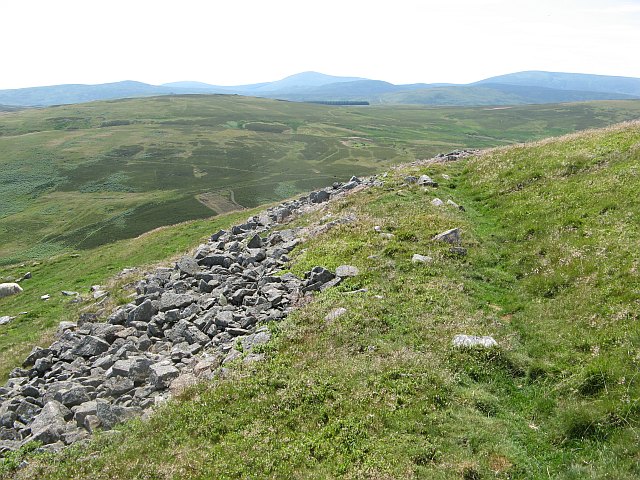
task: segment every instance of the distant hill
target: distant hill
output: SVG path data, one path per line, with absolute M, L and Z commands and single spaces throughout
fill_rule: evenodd
M 65 104 L 82 103 L 91 101 L 170 94 L 174 92 L 171 89 L 133 81 L 118 82 L 94 85 L 72 84 L 26 88 L 9 90 L 0 90 L 0 104 L 19 106 L 47 106 L 59 104 Z
M 501 84 L 542 87 L 555 89 L 626 94 L 640 97 L 640 78 L 569 73 L 536 71 L 525 71 L 488 78 L 475 83 L 474 85 L 487 84 Z
M 309 71 L 289 76 L 283 79 L 265 84 L 259 84 L 255 86 L 246 86 L 240 88 L 246 91 L 248 90 L 256 92 L 268 92 L 285 91 L 291 89 L 302 89 L 312 87 L 319 87 L 332 84 L 340 84 L 346 82 L 353 82 L 366 79 L 355 77 L 345 77 L 333 76 L 311 71 Z
M 513 85 L 483 84 L 476 86 L 435 87 L 410 91 L 401 91 L 382 95 L 379 99 L 379 103 L 398 104 L 410 104 L 462 106 L 478 105 L 513 105 L 559 103 L 576 102 L 598 100 L 620 100 L 637 98 L 630 95 L 553 89 L 549 88 Z
M 179 81 L 156 86 L 134 81 L 128 81 L 95 85 L 72 84 L 9 90 L 0 90 L 0 104 L 11 106 L 45 106 L 124 98 L 179 94 L 233 94 L 304 102 L 364 101 L 375 104 L 464 105 L 502 105 L 564 103 L 577 101 L 629 99 L 640 98 L 640 78 L 530 71 L 498 76 L 465 85 L 447 84 L 418 84 L 397 85 L 385 81 L 350 77 L 333 76 L 315 72 L 303 72 L 277 81 L 235 86 L 222 86 L 193 81 Z

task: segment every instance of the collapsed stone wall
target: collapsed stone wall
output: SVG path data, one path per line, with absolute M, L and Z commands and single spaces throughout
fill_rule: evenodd
M 39 441 L 51 451 L 85 439 L 96 429 L 109 430 L 119 422 L 142 415 L 177 392 L 201 379 L 209 379 L 221 372 L 229 362 L 243 357 L 245 362 L 259 360 L 262 355 L 251 351 L 271 339 L 267 324 L 285 318 L 300 295 L 339 284 L 342 278 L 321 267 L 315 267 L 301 279 L 292 274 L 276 275 L 289 261 L 288 255 L 301 241 L 302 229 L 274 229 L 300 214 L 309 212 L 328 200 L 377 183 L 376 177 L 360 179 L 353 176 L 349 182 L 339 183 L 296 200 L 285 202 L 226 231 L 217 232 L 192 255 L 184 256 L 171 268 L 159 268 L 147 274 L 137 283 L 135 300 L 117 309 L 104 320 L 84 313 L 77 323 L 62 322 L 54 342 L 47 348 L 34 348 L 21 367 L 14 369 L 4 387 L 0 387 L 0 453 L 14 450 L 31 441 Z

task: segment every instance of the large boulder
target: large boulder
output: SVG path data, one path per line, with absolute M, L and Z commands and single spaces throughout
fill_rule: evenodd
M 46 445 L 54 443 L 60 440 L 66 429 L 66 420 L 72 418 L 72 414 L 70 410 L 63 405 L 56 401 L 48 401 L 39 414 L 35 416 L 34 420 L 30 426 L 33 440 L 41 442 Z
M 98 337 L 89 335 L 83 337 L 73 350 L 73 354 L 78 355 L 84 357 L 90 357 L 102 354 L 108 350 L 110 346 L 110 344 L 104 340 Z
M 0 283 L 0 298 L 2 298 L 21 293 L 24 290 L 16 283 Z

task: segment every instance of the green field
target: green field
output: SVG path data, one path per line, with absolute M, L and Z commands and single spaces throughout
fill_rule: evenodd
M 202 96 L 192 95 L 111 101 L 0 113 L 0 264 L 10 264 L 80 249 L 86 249 L 139 235 L 156 227 L 283 199 L 356 175 L 372 174 L 389 165 L 427 157 L 456 148 L 495 146 L 606 125 L 640 116 L 640 100 L 500 108 L 356 107 L 334 107 L 233 96 Z
M 640 401 L 639 254 L 640 122 L 529 144 L 496 149 L 458 163 L 406 168 L 390 172 L 384 184 L 334 202 L 327 210 L 297 220 L 298 224 L 314 223 L 329 213 L 358 219 L 310 239 L 293 253 L 291 270 L 299 274 L 314 266 L 357 265 L 361 274 L 338 287 L 320 293 L 273 330 L 275 339 L 265 350 L 267 361 L 236 367 L 223 378 L 188 391 L 146 421 L 129 422 L 116 434 L 100 436 L 87 446 L 72 448 L 60 454 L 28 457 L 29 466 L 16 472 L 22 453 L 5 460 L 3 472 L 16 478 L 83 479 L 145 478 L 164 479 L 245 478 L 346 479 L 636 479 L 640 477 Z M 492 350 L 452 348 L 451 339 L 458 333 L 494 336 L 499 346 Z M 453 227 L 461 227 L 466 256 L 451 254 L 449 245 L 432 242 L 433 235 Z M 405 175 L 426 173 L 441 182 L 437 190 L 404 184 Z M 465 211 L 430 203 L 435 196 L 463 204 Z M 410 260 L 415 252 L 432 256 L 432 263 L 418 265 Z M 329 322 L 324 317 L 335 307 L 345 307 L 348 313 Z M 374 224 L 395 236 L 387 240 L 374 232 Z

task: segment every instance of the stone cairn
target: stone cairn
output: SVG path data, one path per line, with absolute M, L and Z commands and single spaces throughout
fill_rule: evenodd
M 351 190 L 379 184 L 375 177 L 360 179 L 353 177 L 346 183 L 336 183 L 331 187 L 269 209 L 241 225 L 214 234 L 207 243 L 199 246 L 193 255 L 182 257 L 173 268 L 158 268 L 137 283 L 135 301 L 116 309 L 106 320 L 91 314 L 83 314 L 77 323 L 62 322 L 54 342 L 47 348 L 34 348 L 21 367 L 14 369 L 4 387 L 0 387 L 0 454 L 14 450 L 31 441 L 41 442 L 46 450 L 55 451 L 65 446 L 85 439 L 96 429 L 109 430 L 122 421 L 143 415 L 186 387 L 221 374 L 229 363 L 242 357 L 245 362 L 259 360 L 263 354 L 251 350 L 271 339 L 267 323 L 281 320 L 290 312 L 299 296 L 340 284 L 341 277 L 321 267 L 315 267 L 301 279 L 292 274 L 276 275 L 289 260 L 288 255 L 301 241 L 302 229 L 272 230 L 277 226 Z

